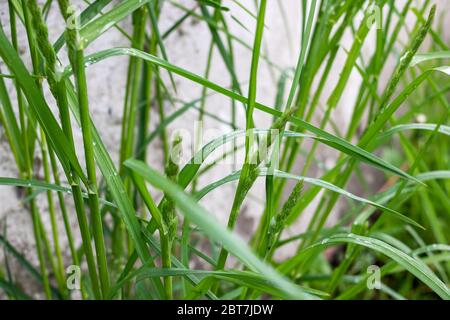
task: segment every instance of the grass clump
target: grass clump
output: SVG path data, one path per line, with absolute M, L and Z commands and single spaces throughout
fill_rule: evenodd
M 6 259 L 0 269 L 0 288 L 9 299 L 29 299 L 34 292 L 12 272 L 9 261 L 13 257 L 38 283 L 42 299 L 75 299 L 66 267 L 81 267 L 79 292 L 82 299 L 260 299 L 265 297 L 288 299 L 449 299 L 449 250 L 450 176 L 448 79 L 450 52 L 437 19 L 445 16 L 445 7 L 431 0 L 398 2 L 387 0 L 300 1 L 298 10 L 302 18 L 296 24 L 300 37 L 294 67 L 283 70 L 279 56 L 269 54 L 273 45 L 265 36 L 271 26 L 268 1 L 241 2 L 197 1 L 183 5 L 177 1 L 107 0 L 85 1 L 80 12 L 71 1 L 8 0 L 8 14 L 0 29 L 0 58 L 4 66 L 0 78 L 0 122 L 10 153 L 17 166 L 17 177 L 0 177 L 0 184 L 25 189 L 22 200 L 30 214 L 39 265 L 35 266 L 13 244 L 5 226 L 0 236 Z M 107 148 L 101 136 L 102 128 L 93 120 L 89 93 L 96 90 L 88 85 L 90 66 L 121 55 L 129 59 L 125 83 L 118 156 Z M 172 63 L 166 40 L 180 32 L 191 18 L 209 30 L 203 76 Z M 222 137 L 207 142 L 187 163 L 182 161 L 183 137 L 170 138 L 175 121 L 192 112 L 199 121 L 214 119 L 229 128 Z M 263 208 L 245 243 L 235 232 L 238 220 L 259 179 L 264 181 Z M 205 195 L 211 199 L 228 184 L 234 189 L 230 209 L 222 208 L 228 224 L 219 223 L 203 205 Z M 207 158 L 241 136 L 246 141 L 241 147 L 235 144 L 228 153 L 235 156 L 242 152 L 245 160 L 230 170 L 218 161 L 207 162 Z M 93 42 L 113 29 L 121 33 L 130 45 L 86 54 Z M 274 106 L 258 103 L 262 70 L 267 66 L 274 79 Z M 65 24 L 64 32 L 53 40 L 49 35 L 47 18 L 54 9 Z M 181 101 L 180 81 L 201 88 L 199 97 L 190 102 Z M 237 48 L 249 51 L 249 74 L 244 76 L 237 66 Z M 221 116 L 210 102 L 211 95 L 222 96 L 230 111 L 228 117 Z M 167 9 L 181 14 L 167 30 L 159 30 Z M 215 67 L 224 67 L 228 85 L 220 85 L 210 79 Z M 335 151 L 336 161 L 331 165 L 322 163 L 320 153 L 325 148 Z M 345 108 L 351 112 L 348 127 L 334 121 L 335 116 Z M 378 291 L 368 284 L 374 266 L 380 270 Z M 357 94 L 353 105 L 346 106 L 343 99 L 351 89 Z M 248 43 L 232 26 L 247 29 L 253 40 Z M 369 166 L 383 186 L 374 186 L 368 178 Z M 147 155 L 162 154 L 159 166 L 151 165 Z M 26 38 L 26 55 L 19 48 L 21 31 Z M 76 143 L 74 123 L 80 128 L 82 143 Z M 280 0 L 277 5 L 286 21 L 286 4 Z M 289 246 L 294 248 L 286 259 L 277 258 Z M 77 229 L 70 224 L 71 207 L 77 219 Z M 41 155 L 43 169 L 36 169 L 35 155 Z M 223 178 L 212 180 L 211 170 L 219 170 Z M 252 24 L 242 21 L 236 13 L 245 15 Z M 257 125 L 263 119 L 271 121 L 269 126 Z M 362 80 L 356 84 L 351 79 L 356 73 Z M 150 142 L 160 139 L 160 151 Z M 122 25 L 131 20 L 131 33 Z M 303 232 L 292 226 L 300 221 Z M 177 108 L 169 115 L 167 105 Z M 60 214 L 64 228 L 57 227 Z M 374 50 L 365 50 L 371 41 Z M 43 224 L 48 214 L 50 226 Z M 47 210 L 39 209 L 44 200 Z M 308 212 L 311 219 L 302 219 Z

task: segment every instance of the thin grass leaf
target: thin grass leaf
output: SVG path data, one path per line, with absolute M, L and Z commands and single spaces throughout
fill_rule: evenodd
M 90 21 L 80 29 L 80 34 L 81 40 L 85 48 L 93 41 L 112 27 L 132 13 L 149 2 L 149 0 L 127 0 L 117 5 L 112 9 L 104 14 L 95 19 Z
M 243 286 L 257 290 L 280 298 L 289 299 L 284 292 L 275 287 L 273 281 L 270 280 L 259 274 L 253 272 L 236 270 L 216 271 L 175 268 L 170 269 L 141 267 L 129 275 L 127 278 L 116 284 L 113 291 L 117 291 L 123 284 L 133 278 L 137 278 L 137 281 L 148 278 L 173 276 L 185 276 L 189 274 L 201 276 L 210 276 Z M 298 286 L 302 290 L 313 295 L 325 297 L 327 293 L 317 290 L 305 287 Z
M 428 62 L 426 61 L 445 59 L 450 59 L 450 51 L 440 51 L 438 52 L 433 52 L 420 54 L 416 54 L 412 60 L 410 66 L 413 67 L 421 63 Z
M 261 168 L 257 170 L 259 176 L 266 176 L 272 174 L 277 178 L 288 179 L 305 182 L 328 190 L 339 194 L 356 201 L 372 206 L 392 215 L 399 219 L 422 229 L 425 228 L 412 219 L 396 211 L 382 205 L 378 203 L 355 195 L 326 181 L 314 178 L 307 177 L 290 174 L 282 171 L 276 170 L 272 172 L 266 168 Z M 203 188 L 195 194 L 195 198 L 199 200 L 213 190 L 222 185 L 239 179 L 241 172 L 237 171 L 217 181 L 210 184 Z
M 393 127 L 380 134 L 377 138 L 381 140 L 390 136 L 396 133 L 406 131 L 412 130 L 416 130 L 435 131 L 435 130 L 438 126 L 437 124 L 425 123 L 410 123 L 412 124 L 408 124 L 398 125 Z M 441 125 L 438 129 L 438 132 L 445 135 L 450 136 L 450 126 Z
M 430 270 L 428 266 L 421 261 L 377 239 L 351 234 L 334 235 L 324 239 L 319 243 L 312 246 L 304 250 L 301 254 L 296 256 L 292 261 L 292 265 L 303 259 L 317 250 L 321 251 L 326 248 L 333 245 L 345 243 L 351 243 L 371 249 L 383 254 L 395 261 L 420 280 L 436 293 L 437 295 L 446 300 L 450 300 L 450 291 L 446 285 Z M 286 264 L 280 269 L 285 270 L 289 269 L 288 264 Z

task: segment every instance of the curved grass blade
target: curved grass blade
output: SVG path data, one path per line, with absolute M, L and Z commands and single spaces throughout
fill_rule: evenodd
M 153 5 L 152 5 L 148 3 L 147 5 L 147 9 L 149 14 L 152 27 L 152 31 L 160 48 L 161 53 L 163 57 L 166 61 L 169 61 L 166 48 L 165 47 L 162 37 L 161 37 L 158 25 L 158 20 L 157 15 L 154 9 Z M 172 74 L 169 70 L 169 76 L 171 83 L 172 86 L 176 94 L 176 85 Z
M 0 177 L 0 185 L 9 186 L 21 187 L 28 188 L 32 188 L 37 191 L 35 193 L 25 198 L 23 201 L 27 202 L 36 197 L 40 192 L 45 191 L 52 191 L 65 193 L 70 194 L 72 193 L 72 189 L 68 187 L 64 187 L 60 185 L 44 182 L 46 181 L 35 180 L 31 180 L 15 178 L 5 177 Z M 103 204 L 112 207 L 116 208 L 117 206 L 113 203 L 101 198 L 98 200 Z M 83 198 L 88 198 L 88 194 L 86 192 L 82 192 Z
M 65 171 L 68 172 L 68 164 L 70 163 L 83 182 L 87 184 L 87 179 L 84 174 L 74 150 L 59 126 L 52 112 L 46 102 L 41 91 L 38 89 L 35 81 L 28 72 L 25 66 L 15 50 L 10 43 L 3 29 L 0 26 L 0 55 L 7 66 L 16 77 L 17 81 L 22 88 L 25 95 L 34 115 L 45 132 L 49 142 L 52 144 L 54 150 L 58 156 Z
M 30 180 L 14 178 L 4 177 L 0 177 L 0 185 L 10 186 L 35 188 L 39 190 L 54 191 L 67 193 L 71 193 L 71 189 L 69 188 L 62 187 L 62 186 L 49 183 L 43 181 L 35 180 Z
M 137 277 L 137 281 L 148 278 L 158 277 L 194 275 L 203 276 L 209 276 L 231 282 L 240 286 L 244 286 L 250 288 L 281 298 L 290 299 L 283 291 L 278 290 L 278 289 L 271 280 L 259 274 L 250 271 L 232 270 L 220 271 L 202 270 L 179 268 L 173 268 L 169 269 L 161 268 L 149 268 L 144 266 L 131 273 L 125 278 L 118 282 L 111 290 L 113 294 L 123 286 L 128 281 Z M 327 296 L 328 294 L 319 290 L 298 286 L 302 290 L 311 294 L 319 296 Z
M 402 184 L 397 183 L 386 191 L 379 194 L 374 197 L 373 201 L 379 204 L 384 204 L 389 202 L 397 193 Z M 415 177 L 422 182 L 433 180 L 442 179 L 450 179 L 450 171 L 432 171 L 420 174 Z M 358 208 L 358 210 L 363 210 L 356 218 L 353 223 L 355 225 L 362 225 L 375 213 L 375 208 L 371 207 L 364 210 L 362 208 Z M 416 191 L 418 187 L 407 186 L 401 190 L 401 195 L 412 195 Z
M 419 130 L 434 131 L 438 126 L 437 124 L 417 123 L 410 123 L 412 124 L 408 124 L 398 125 L 393 127 L 380 134 L 380 135 L 376 138 L 381 140 L 394 134 L 400 132 L 412 130 Z M 445 135 L 450 136 L 450 126 L 440 125 L 439 128 L 438 132 Z
M 33 278 L 35 278 L 40 284 L 44 283 L 41 275 L 38 270 L 36 270 L 30 262 L 6 239 L 1 235 L 0 236 L 0 243 L 2 243 L 7 251 L 13 255 L 17 260 Z M 58 299 L 62 298 L 60 294 L 56 288 L 52 286 L 51 285 L 51 290 L 54 297 Z
M 211 0 L 195 0 L 198 2 L 207 6 L 224 11 L 228 11 L 231 10 L 227 7 L 223 6 L 216 2 Z
M 319 243 L 312 246 L 304 250 L 298 255 L 280 268 L 280 270 L 287 272 L 293 266 L 295 266 L 314 252 L 321 251 L 330 246 L 345 243 L 349 243 L 359 245 L 374 250 L 387 256 L 406 269 L 425 284 L 443 299 L 450 300 L 450 290 L 429 268 L 429 267 L 420 260 L 416 259 L 400 250 L 380 240 L 368 237 L 361 236 L 352 233 L 346 234 L 334 235 L 324 239 Z
M 441 179 L 450 179 L 450 171 L 441 170 L 439 171 L 432 171 L 420 174 L 416 177 L 422 181 L 432 180 Z
M 427 61 L 441 59 L 450 59 L 450 51 L 438 51 L 440 52 L 435 52 L 419 54 L 416 54 L 413 58 L 410 64 L 411 67 L 416 66 L 416 65 Z
M 273 176 L 277 178 L 290 179 L 300 181 L 314 185 L 328 190 L 342 195 L 348 198 L 374 207 L 394 216 L 399 219 L 422 229 L 425 228 L 412 219 L 396 211 L 378 203 L 355 195 L 326 181 L 318 179 L 296 175 L 277 170 L 273 170 Z M 237 171 L 221 179 L 210 184 L 199 191 L 195 194 L 195 198 L 199 200 L 207 194 L 218 187 L 225 184 L 239 179 L 241 172 Z M 272 174 L 267 168 L 262 168 L 258 170 L 258 176 L 266 176 Z
M 131 13 L 143 6 L 149 2 L 149 0 L 128 0 L 124 1 L 109 11 L 95 19 L 89 22 L 84 26 L 80 30 L 80 36 L 83 42 L 85 49 L 89 44 L 116 24 L 125 18 Z
M 245 130 L 238 130 L 224 135 L 213 140 L 209 142 L 198 151 L 188 163 L 184 166 L 180 172 L 178 181 L 179 185 L 184 188 L 188 186 L 191 181 L 200 168 L 204 160 L 218 148 L 227 143 L 236 139 L 240 137 L 245 136 L 246 132 Z M 290 131 L 283 131 L 283 137 L 304 138 L 309 138 L 314 139 L 314 136 L 308 135 Z M 255 135 L 264 135 L 270 132 L 266 129 L 256 129 L 253 131 Z

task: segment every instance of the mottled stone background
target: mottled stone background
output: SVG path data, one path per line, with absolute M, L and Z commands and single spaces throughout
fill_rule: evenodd
M 126 57 L 116 57 L 89 67 L 87 71 L 90 103 L 93 119 L 113 159 L 117 162 L 120 143 L 121 118 L 128 61 Z M 298 0 L 283 0 L 285 20 L 277 0 L 270 0 L 268 4 L 263 48 L 270 59 L 281 69 L 294 68 L 299 51 L 301 14 Z M 170 62 L 198 74 L 204 74 L 211 37 L 208 29 L 204 22 L 189 18 L 165 42 Z M 37 265 L 30 215 L 22 203 L 23 199 L 16 188 L 0 186 L 0 225 L 2 229 L 7 225 L 7 238 L 33 263 Z M 251 191 L 251 196 L 245 201 L 237 227 L 237 233 L 246 238 L 254 228 L 263 209 L 264 187 L 260 180 Z M 223 223 L 226 223 L 235 188 L 231 184 L 213 192 L 202 200 L 202 204 Z M 229 25 L 231 32 L 248 44 L 252 45 L 255 20 L 232 2 L 224 1 L 233 15 L 246 26 L 247 30 L 230 18 Z M 262 62 L 259 72 L 257 100 L 272 106 L 275 99 L 278 70 L 273 75 L 267 63 Z M 339 106 L 331 117 L 343 130 L 348 123 L 360 78 L 354 71 L 351 81 Z M 127 39 L 115 29 L 111 29 L 94 42 L 88 49 L 89 53 L 112 47 L 129 46 Z M 0 176 L 17 177 L 16 167 L 3 131 L 0 126 Z M 235 43 L 236 70 L 245 92 L 250 68 L 251 51 Z M 230 101 L 214 93 L 207 99 L 206 110 L 223 119 L 230 119 Z M 184 101 L 199 99 L 202 87 L 176 76 L 177 98 Z M 333 88 L 346 58 L 345 49 L 349 49 L 352 43 L 351 33 L 344 37 L 337 61 L 334 66 L 332 80 L 327 83 L 324 92 L 326 97 Z M 228 86 L 230 82 L 229 76 L 217 50 L 214 50 L 210 80 Z M 168 3 L 164 6 L 159 28 L 164 32 L 184 13 Z M 51 40 L 56 40 L 63 30 L 64 25 L 55 2 L 48 19 Z M 193 124 L 198 116 L 196 110 L 187 113 L 171 125 L 170 132 L 180 128 L 194 132 Z M 151 143 L 148 154 L 149 163 L 157 167 L 162 168 L 161 141 Z M 219 166 L 200 180 L 200 186 L 222 177 L 233 170 L 232 166 Z M 337 154 L 328 148 L 319 148 L 317 155 L 319 161 L 328 167 L 333 165 Z M 223 134 L 231 131 L 230 127 L 206 116 L 205 128 L 216 129 L 218 134 Z M 3 0 L 0 4 L 0 15 L 3 27 L 9 32 L 8 3 Z M 37 197 L 46 228 L 50 229 L 45 194 Z M 367 177 L 375 191 L 382 182 L 382 177 L 367 169 Z M 256 127 L 267 128 L 271 119 L 256 111 L 255 117 Z M 290 232 L 302 230 L 313 210 L 309 208 Z M 77 241 L 80 242 L 74 209 L 68 197 L 68 207 Z M 25 31 L 19 28 L 21 51 L 24 57 L 28 56 Z M 80 159 L 83 159 L 81 132 L 76 128 L 75 135 Z M 61 228 L 61 242 L 65 252 L 69 254 L 62 221 L 58 221 Z M 22 283 L 27 283 L 27 275 L 18 267 L 13 270 Z M 242 105 L 237 105 L 239 125 L 244 126 L 244 111 Z M 309 176 L 320 177 L 321 166 L 315 166 L 309 172 Z M 369 40 L 365 44 L 363 53 L 370 53 L 375 41 Z M 157 110 L 151 113 L 151 130 L 158 122 Z M 121 25 L 127 31 L 131 32 L 131 20 L 129 16 Z M 179 0 L 185 7 L 193 7 L 196 3 L 192 0 Z M 243 4 L 255 11 L 253 0 L 242 0 Z M 361 190 L 354 182 L 348 188 L 359 195 Z M 343 200 L 336 210 L 335 216 L 347 206 Z M 280 257 L 290 254 L 292 247 L 286 246 Z M 40 171 L 40 155 L 35 156 L 36 169 Z M 60 59 L 67 64 L 66 51 L 60 53 Z M 167 104 L 166 115 L 176 110 Z M 76 0 L 74 4 L 84 7 L 84 1 Z M 294 170 L 299 173 L 301 166 L 301 159 Z M 12 266 L 19 266 L 13 259 L 9 259 Z M 0 264 L 3 260 L 3 251 L 0 249 Z M 407 21 L 414 22 L 416 18 L 409 16 Z M 448 5 L 448 1 L 440 1 L 439 5 Z M 2 72 L 6 72 L 4 64 L 0 62 Z M 314 121 L 319 120 L 323 114 L 317 114 Z M 54 104 L 50 94 L 48 99 Z M 441 8 L 440 13 L 446 12 Z

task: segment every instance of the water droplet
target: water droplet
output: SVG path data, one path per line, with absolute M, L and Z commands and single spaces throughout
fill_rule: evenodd
M 421 123 L 425 123 L 427 120 L 427 118 L 425 114 L 421 113 L 419 114 L 418 114 L 416 118 L 417 120 L 417 122 Z

